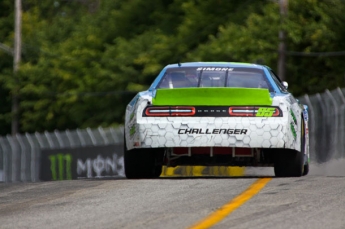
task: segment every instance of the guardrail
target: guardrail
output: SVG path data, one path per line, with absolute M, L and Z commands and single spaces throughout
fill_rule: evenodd
M 338 88 L 331 91 L 327 90 L 321 94 L 319 93 L 311 96 L 305 95 L 299 98 L 302 103 L 308 105 L 309 109 L 309 119 L 310 147 L 311 160 L 320 163 L 326 162 L 332 158 L 336 159 L 345 157 L 345 88 L 342 89 Z
M 0 181 L 9 182 L 32 182 L 39 181 L 41 153 L 42 150 L 49 150 L 85 148 L 96 146 L 106 146 L 123 144 L 123 127 L 113 128 L 104 128 L 100 127 L 96 129 L 83 129 L 27 134 L 12 136 L 8 135 L 0 138 Z M 299 98 L 302 103 L 308 105 L 310 119 L 309 123 L 310 143 L 311 160 L 318 163 L 325 162 L 332 158 L 345 158 L 345 89 L 338 88 L 331 91 L 327 90 L 323 93 L 314 95 L 305 95 Z M 165 175 L 169 175 L 179 174 L 179 170 L 164 168 Z M 184 173 L 193 175 L 199 171 L 188 167 Z M 114 161 L 109 161 L 110 165 L 116 166 Z M 86 166 L 85 161 L 82 161 L 80 166 Z M 230 170 L 225 172 L 224 168 L 222 174 L 228 174 Z
M 0 137 L 0 181 L 9 182 L 16 182 L 20 181 L 24 182 L 29 181 L 34 182 L 39 180 L 40 163 L 41 157 L 40 152 L 43 150 L 78 148 L 94 146 L 100 146 L 117 145 L 123 143 L 123 127 L 113 128 L 104 128 L 100 127 L 96 129 L 83 129 L 60 131 L 49 132 L 19 135 L 13 136 L 8 135 L 4 137 Z

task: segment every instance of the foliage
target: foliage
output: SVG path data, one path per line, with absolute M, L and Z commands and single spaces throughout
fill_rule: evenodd
M 302 56 L 308 53 L 323 52 L 333 52 L 345 50 L 345 13 L 345 2 L 341 0 L 308 0 L 302 1 L 290 0 L 288 17 L 282 21 L 279 12 L 279 7 L 276 1 L 232 0 L 131 0 L 48 1 L 26 0 L 23 4 L 22 29 L 23 39 L 22 62 L 18 74 L 13 75 L 12 56 L 0 50 L 0 134 L 10 133 L 11 109 L 11 94 L 17 92 L 20 98 L 20 132 L 26 132 L 117 125 L 122 123 L 125 106 L 137 91 L 145 90 L 163 67 L 168 64 L 180 61 L 228 61 L 259 62 L 270 66 L 275 70 L 277 63 L 278 31 L 283 28 L 288 34 L 287 43 L 288 51 L 287 66 L 287 76 L 291 90 L 297 95 L 320 92 L 327 88 L 343 87 L 345 83 L 345 67 L 343 63 L 344 56 Z M 13 47 L 14 1 L 2 0 L 0 4 L 0 43 Z

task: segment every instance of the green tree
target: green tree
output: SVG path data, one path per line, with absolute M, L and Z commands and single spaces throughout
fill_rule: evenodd
M 10 89 L 6 87 L 6 79 L 12 77 L 13 65 L 13 56 L 4 50 L 0 48 L 0 135 L 10 133 L 11 119 L 11 102 Z M 13 20 L 14 16 L 13 12 L 14 10 L 14 6 L 13 1 L 9 0 L 0 1 L 0 43 L 10 48 L 14 47 L 13 46 Z
M 264 5 L 262 13 L 251 13 L 242 25 L 231 22 L 219 27 L 218 34 L 210 36 L 209 42 L 202 43 L 199 48 L 188 56 L 195 57 L 199 60 L 210 60 L 225 59 L 229 61 L 256 62 L 261 62 L 272 67 L 275 71 L 277 64 L 278 33 L 281 28 L 287 31 L 288 36 L 287 43 L 288 51 L 297 51 L 295 52 L 288 52 L 287 67 L 287 79 L 290 84 L 290 90 L 297 95 L 320 92 L 326 88 L 345 87 L 344 74 L 343 57 L 325 57 L 319 56 L 307 57 L 303 55 L 313 52 L 325 52 L 345 50 L 344 42 L 340 42 L 344 39 L 344 29 L 343 25 L 345 18 L 344 12 L 345 2 L 340 0 L 328 1 L 328 2 L 312 0 L 301 1 L 291 0 L 289 3 L 289 12 L 287 18 L 282 25 L 281 21 L 278 4 L 273 2 Z
M 344 26 L 345 20 L 345 2 L 340 0 L 321 1 L 310 0 L 306 1 L 291 1 L 290 8 L 289 17 L 284 28 L 288 31 L 289 36 L 288 45 L 288 50 L 302 52 L 306 54 L 316 52 L 327 54 L 329 52 L 345 50 L 344 38 L 345 30 Z M 293 87 L 293 91 L 297 94 L 312 94 L 323 91 L 327 88 L 332 89 L 345 86 L 345 77 L 344 79 L 345 68 L 343 64 L 344 56 L 325 56 L 320 55 L 302 56 L 300 52 L 298 55 L 290 55 L 288 59 L 288 66 L 289 80 Z
M 102 0 L 100 5 L 94 5 L 95 1 L 48 1 L 26 0 L 23 4 L 23 57 L 20 72 L 14 77 L 12 60 L 7 53 L 0 51 L 0 101 L 2 105 L 0 109 L 0 134 L 9 133 L 11 114 L 10 99 L 12 89 L 18 88 L 20 97 L 20 127 L 22 132 L 44 131 L 115 125 L 122 124 L 125 106 L 137 91 L 145 90 L 163 67 L 168 64 L 187 61 L 226 61 L 261 62 L 275 69 L 277 65 L 278 32 L 281 28 L 287 31 L 288 39 L 287 77 L 291 90 L 297 94 L 320 92 L 327 87 L 331 89 L 338 86 L 344 86 L 344 74 L 343 57 L 310 56 L 304 57 L 309 53 L 345 50 L 344 8 L 345 2 L 341 0 L 308 0 L 304 1 L 290 0 L 288 17 L 281 23 L 277 1 L 232 0 L 151 0 L 150 2 L 141 0 Z M 0 42 L 13 48 L 13 1 L 3 0 L 0 4 Z

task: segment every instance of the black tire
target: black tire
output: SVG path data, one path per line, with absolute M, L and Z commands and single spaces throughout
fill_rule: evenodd
M 309 172 L 309 163 L 307 162 L 308 163 L 304 165 L 304 167 L 303 176 L 307 175 Z
M 305 143 L 304 128 L 303 117 L 301 117 L 301 151 L 298 151 L 289 149 L 285 149 L 277 150 L 276 155 L 275 153 L 274 171 L 276 176 L 279 177 L 299 177 L 306 174 L 303 173 L 305 173 L 306 165 L 307 165 L 307 172 L 308 174 L 309 169 L 309 165 L 304 164 L 304 157 L 305 159 L 304 150 Z
M 303 115 L 302 118 L 302 133 L 301 146 L 301 150 L 304 154 L 305 152 L 305 140 L 306 142 L 305 138 L 304 123 Z M 305 155 L 304 160 L 304 166 L 303 173 L 302 175 L 304 176 L 308 174 L 309 172 L 309 163 L 307 155 Z
M 161 177 L 160 176 L 162 172 L 162 165 L 158 165 L 156 166 L 155 167 L 155 173 L 154 171 L 155 175 L 155 178 Z
M 277 152 L 276 151 L 275 157 L 274 168 L 275 176 L 280 177 L 299 177 L 303 175 L 304 165 L 304 153 L 299 151 L 286 149 L 284 151 L 283 149 Z
M 163 158 L 164 151 L 161 149 L 137 149 L 127 150 L 125 143 L 124 148 L 124 156 L 125 174 L 128 179 L 156 178 L 158 178 L 162 171 L 162 165 L 158 164 L 162 162 Z

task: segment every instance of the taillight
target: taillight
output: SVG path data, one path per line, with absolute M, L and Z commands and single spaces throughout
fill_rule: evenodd
M 148 116 L 154 117 L 155 116 L 194 116 L 195 114 L 195 108 L 193 107 L 181 107 L 175 106 L 177 107 L 147 107 L 145 110 L 145 115 Z
M 234 106 L 230 107 L 220 106 L 219 107 L 213 106 L 198 106 L 194 107 L 186 106 L 149 106 L 144 109 L 143 116 L 150 117 L 188 116 L 199 117 L 282 117 L 282 113 L 279 107 L 273 107 L 251 106 Z
M 230 116 L 245 117 L 280 117 L 282 116 L 279 108 L 277 107 L 230 107 L 229 110 L 229 114 Z

